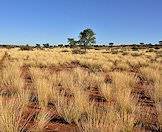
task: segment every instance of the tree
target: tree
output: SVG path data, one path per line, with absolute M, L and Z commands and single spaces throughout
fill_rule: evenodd
M 40 44 L 36 44 L 36 48 L 41 48 Z
M 113 43 L 109 43 L 109 47 L 110 45 L 111 47 L 115 44 Z
M 73 39 L 75 38 L 68 38 L 68 42 L 70 47 L 72 47 L 76 46 L 77 43 L 78 42 Z
M 145 45 L 145 44 L 141 42 L 140 44 L 141 46 Z
M 84 46 L 85 52 L 88 46 L 96 43 L 96 35 L 93 31 L 93 30 L 88 28 L 86 29 L 81 32 L 80 33 L 80 37 L 79 35 L 80 38 L 79 43 Z
M 49 48 L 50 47 L 49 43 L 45 43 L 47 44 L 43 44 L 44 48 Z
M 63 44 L 58 44 L 58 47 L 63 47 Z

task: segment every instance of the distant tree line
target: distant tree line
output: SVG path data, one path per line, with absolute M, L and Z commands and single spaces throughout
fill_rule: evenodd
M 67 44 L 63 45 L 65 44 L 58 44 L 50 45 L 49 43 L 45 43 L 41 45 L 42 44 L 36 44 L 35 46 L 27 45 L 29 44 L 23 45 L 0 45 L 0 47 L 9 48 L 7 49 L 19 47 L 22 50 L 33 50 L 35 48 L 39 49 L 50 48 L 60 47 L 61 49 L 62 47 L 69 48 L 75 48 L 73 49 L 80 47 L 78 48 L 84 49 L 85 53 L 88 48 L 93 48 L 110 47 L 116 47 L 121 46 L 125 47 L 127 46 L 132 47 L 130 46 L 135 47 L 157 47 L 155 46 L 160 47 L 158 46 L 162 47 L 162 41 L 158 41 L 160 42 L 157 44 L 148 43 L 148 44 L 142 42 L 138 44 L 134 44 L 126 45 L 118 44 L 118 45 L 111 42 L 112 43 L 107 44 L 103 44 L 97 45 L 96 42 L 96 35 L 94 31 L 92 29 L 89 28 L 85 29 L 79 33 L 79 37 L 78 40 L 76 40 L 73 38 L 68 38 Z
M 60 47 L 71 48 L 75 47 L 79 46 L 77 47 L 82 47 L 83 49 L 84 45 L 79 45 L 81 44 L 77 41 L 73 42 L 71 42 L 75 40 L 69 40 L 69 39 L 73 39 L 72 38 L 68 38 L 68 42 L 68 44 L 55 44 L 51 45 L 53 44 L 50 45 L 49 43 L 43 44 L 36 44 L 34 45 L 36 46 L 27 44 L 25 45 L 10 45 L 0 44 L 0 47 L 3 48 L 8 48 L 6 49 L 15 48 L 21 48 L 21 47 L 25 49 L 26 47 L 26 49 L 33 48 L 43 49 L 44 48 L 55 48 L 59 47 L 62 48 Z M 131 44 L 127 45 L 123 44 L 124 45 L 120 44 L 117 45 L 113 43 L 104 44 L 86 45 L 86 48 L 91 48 L 95 47 L 93 48 L 102 47 L 116 47 L 121 46 L 125 47 L 129 46 L 132 47 L 130 46 L 145 47 L 153 47 L 160 46 L 160 47 L 162 46 L 162 42 L 158 44 L 152 44 L 150 43 L 146 44 L 142 43 L 136 44 Z

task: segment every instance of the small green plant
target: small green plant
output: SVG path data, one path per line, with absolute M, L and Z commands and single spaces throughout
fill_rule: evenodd
M 78 42 L 73 39 L 75 38 L 68 38 L 68 42 L 71 49 L 72 48 L 76 47 L 77 43 Z

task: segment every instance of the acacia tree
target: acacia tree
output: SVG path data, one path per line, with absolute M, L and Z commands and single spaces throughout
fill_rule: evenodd
M 40 44 L 36 44 L 35 48 L 36 47 L 37 48 L 41 48 L 41 45 Z
M 50 47 L 49 43 L 45 43 L 47 44 L 43 44 L 44 48 L 49 48 Z
M 84 46 L 85 51 L 85 53 L 88 46 L 96 43 L 96 35 L 93 31 L 92 29 L 88 28 L 86 29 L 81 32 L 80 31 L 79 39 L 80 37 L 79 43 Z
M 73 39 L 75 38 L 68 38 L 68 42 L 70 46 L 71 47 L 72 47 L 76 46 L 77 43 L 78 42 Z
M 115 44 L 113 43 L 109 43 L 109 47 L 110 45 L 111 47 Z

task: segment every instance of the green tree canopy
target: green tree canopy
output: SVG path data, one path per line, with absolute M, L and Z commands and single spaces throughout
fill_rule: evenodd
M 71 47 L 75 46 L 77 43 L 78 42 L 73 39 L 75 38 L 68 38 L 68 42 L 70 46 Z
M 80 31 L 79 39 L 80 37 L 79 43 L 84 46 L 84 47 L 86 51 L 87 46 L 91 45 L 96 43 L 96 35 L 92 29 L 88 28 L 86 29 L 81 32 Z

